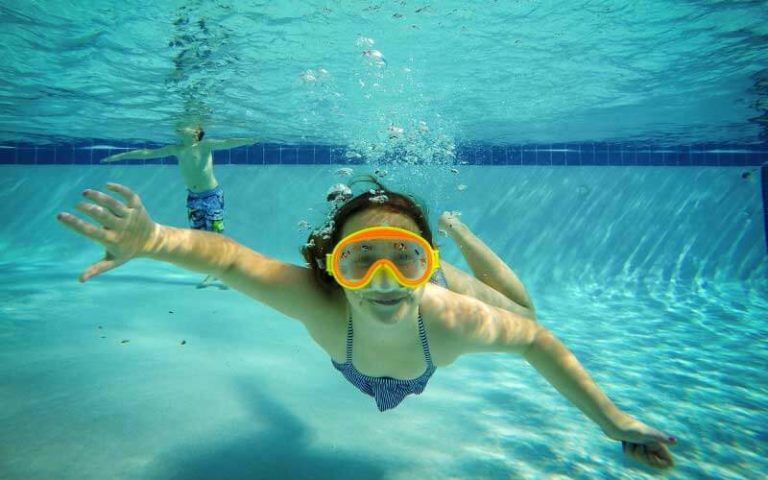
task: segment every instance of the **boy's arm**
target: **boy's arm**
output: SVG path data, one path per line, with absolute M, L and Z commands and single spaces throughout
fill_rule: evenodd
M 235 148 L 242 146 L 249 145 L 257 143 L 258 139 L 254 138 L 234 138 L 230 139 L 219 139 L 203 140 L 203 143 L 207 144 L 213 151 L 219 150 L 223 150 Z
M 101 163 L 108 163 L 121 160 L 136 159 L 148 159 L 161 158 L 169 156 L 177 156 L 177 145 L 170 145 L 156 149 L 139 149 L 112 155 L 101 160 Z

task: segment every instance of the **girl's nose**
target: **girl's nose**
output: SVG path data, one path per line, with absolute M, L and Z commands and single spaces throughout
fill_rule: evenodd
M 394 275 L 388 267 L 382 266 L 375 272 L 369 285 L 369 289 L 377 291 L 387 291 L 398 290 L 402 288 Z

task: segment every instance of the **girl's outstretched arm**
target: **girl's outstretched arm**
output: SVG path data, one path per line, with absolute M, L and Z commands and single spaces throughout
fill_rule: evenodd
M 82 282 L 119 266 L 136 257 L 144 257 L 171 263 L 186 269 L 213 275 L 228 285 L 285 314 L 306 324 L 324 321 L 328 317 L 343 318 L 335 299 L 323 293 L 316 285 L 309 269 L 286 263 L 264 256 L 223 235 L 197 230 L 174 228 L 155 223 L 146 211 L 138 195 L 125 186 L 109 182 L 106 188 L 124 197 L 124 203 L 104 193 L 88 189 L 82 193 L 90 201 L 77 204 L 75 208 L 98 222 L 99 226 L 84 221 L 68 213 L 58 213 L 57 219 L 72 230 L 103 245 L 105 249 L 104 257 L 86 269 L 78 278 Z
M 676 439 L 635 419 L 618 408 L 597 385 L 586 370 L 577 359 L 556 336 L 546 329 L 541 329 L 529 347 L 525 349 L 523 356 L 542 376 L 577 407 L 588 417 L 600 426 L 604 433 L 610 438 L 621 441 L 625 452 L 642 462 L 654 467 L 665 468 L 673 466 L 673 459 L 666 445 L 676 443 Z
M 621 410 L 604 394 L 578 360 L 554 334 L 536 322 L 519 314 L 489 305 L 468 296 L 460 295 L 441 289 L 438 294 L 428 298 L 435 298 L 432 309 L 440 311 L 439 316 L 455 355 L 478 352 L 505 352 L 519 354 L 565 397 L 600 427 L 609 438 L 622 442 L 625 452 L 647 465 L 664 469 L 673 465 L 672 457 L 666 445 L 676 443 L 676 439 L 635 419 Z

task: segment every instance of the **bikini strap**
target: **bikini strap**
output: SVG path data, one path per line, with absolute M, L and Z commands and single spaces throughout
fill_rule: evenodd
M 349 316 L 347 332 L 346 347 L 346 363 L 351 363 L 352 357 L 352 352 L 353 330 L 351 312 L 350 312 Z
M 426 362 L 428 367 L 433 367 L 433 365 L 430 352 L 424 324 L 422 316 L 419 309 L 418 317 L 419 327 L 419 334 Z

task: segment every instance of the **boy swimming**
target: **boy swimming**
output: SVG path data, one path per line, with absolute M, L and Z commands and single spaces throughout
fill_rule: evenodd
M 223 191 L 213 173 L 213 151 L 229 149 L 252 144 L 257 141 L 253 138 L 238 138 L 222 140 L 210 139 L 204 140 L 205 133 L 201 125 L 182 125 L 177 128 L 176 132 L 180 139 L 180 143 L 155 149 L 139 149 L 112 155 L 101 160 L 102 163 L 109 163 L 121 160 L 138 159 L 151 159 L 172 156 L 177 157 L 182 177 L 187 187 L 187 212 L 190 228 L 218 233 L 224 233 L 224 196 Z M 209 275 L 197 286 L 203 288 L 212 284 L 215 278 Z

